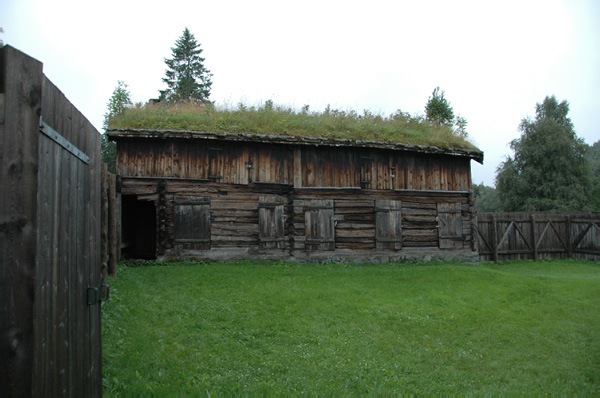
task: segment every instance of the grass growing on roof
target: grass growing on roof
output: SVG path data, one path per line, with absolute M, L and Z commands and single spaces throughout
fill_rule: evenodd
M 111 129 L 121 128 L 140 129 L 230 132 L 265 134 L 275 134 L 378 141 L 440 146 L 444 148 L 457 148 L 476 149 L 474 145 L 453 131 L 451 127 L 432 124 L 420 116 L 413 116 L 400 111 L 388 116 L 379 115 L 365 110 L 362 115 L 352 111 L 344 111 L 327 108 L 322 112 L 311 112 L 306 105 L 301 111 L 274 105 L 270 100 L 261 107 L 248 107 L 240 103 L 236 109 L 218 106 L 186 103 L 169 106 L 157 104 L 133 107 L 112 118 L 108 124 Z
M 600 305 L 597 294 L 600 289 L 600 266 L 593 262 L 555 261 L 472 266 L 451 263 L 419 265 L 325 265 L 246 262 L 219 264 L 192 263 L 132 268 L 120 267 L 117 279 L 110 280 L 113 287 L 111 301 L 103 304 L 103 343 L 105 394 L 182 393 L 302 393 L 323 395 L 474 392 L 479 393 L 598 393 L 600 389 Z

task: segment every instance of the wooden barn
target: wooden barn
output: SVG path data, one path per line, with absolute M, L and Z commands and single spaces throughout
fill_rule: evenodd
M 122 195 L 122 245 L 125 256 L 140 258 L 195 257 L 205 259 L 239 259 L 243 258 L 324 261 L 371 261 L 375 262 L 441 259 L 477 260 L 474 196 L 471 189 L 470 160 L 483 161 L 483 153 L 476 149 L 444 149 L 439 147 L 375 141 L 268 134 L 226 133 L 172 130 L 132 129 L 112 129 L 107 134 L 117 145 L 116 167 Z

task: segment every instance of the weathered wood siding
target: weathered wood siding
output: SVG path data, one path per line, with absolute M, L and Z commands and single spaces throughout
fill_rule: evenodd
M 161 140 L 127 139 L 118 141 L 117 173 L 125 177 L 147 177 L 192 179 L 231 184 L 247 185 L 256 182 L 292 184 L 296 187 L 359 187 L 364 189 L 387 190 L 401 189 L 418 190 L 467 191 L 471 189 L 470 158 L 401 151 L 374 149 L 305 146 L 299 147 L 273 144 L 268 146 L 254 143 L 192 140 Z
M 100 303 L 88 304 L 88 287 L 98 288 L 101 280 L 100 243 L 100 172 L 100 135 L 89 122 L 42 73 L 42 64 L 9 46 L 0 49 L 0 159 L 1 163 L 0 230 L 0 396 L 102 396 L 101 319 Z
M 244 145 L 236 143 L 184 141 L 180 140 L 164 142 L 151 140 L 127 140 L 118 143 L 117 172 L 123 176 L 148 177 L 164 177 L 202 180 L 230 184 L 248 184 L 254 182 L 262 182 L 291 183 L 293 167 L 293 151 L 289 148 L 267 147 L 254 144 Z
M 478 239 L 479 251 L 481 261 L 496 261 L 526 259 L 565 258 L 575 258 L 593 260 L 600 260 L 600 215 L 585 213 L 530 212 L 519 212 L 515 213 L 479 213 L 477 219 L 476 239 Z
M 158 208 L 161 195 L 165 197 L 166 207 L 164 217 L 157 216 L 157 229 L 166 231 L 164 239 L 158 243 L 157 254 L 166 256 L 191 255 L 216 258 L 235 258 L 246 255 L 280 258 L 288 256 L 301 259 L 363 256 L 384 255 L 402 258 L 405 251 L 423 256 L 432 255 L 438 258 L 448 257 L 452 251 L 473 252 L 472 230 L 473 198 L 468 192 L 397 190 L 384 191 L 355 188 L 294 188 L 290 185 L 259 183 L 244 185 L 232 185 L 209 182 L 199 183 L 192 180 L 136 178 L 123 179 L 123 194 L 154 202 Z M 445 246 L 438 233 L 443 226 L 440 209 L 452 206 L 454 218 L 461 220 L 453 223 L 452 245 Z M 203 228 L 203 246 L 191 246 L 178 235 L 181 229 L 188 230 Z M 201 197 L 204 208 L 196 214 L 187 208 L 185 218 L 180 207 L 183 202 L 189 204 Z

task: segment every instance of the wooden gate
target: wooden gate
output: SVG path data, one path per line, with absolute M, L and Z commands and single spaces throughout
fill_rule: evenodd
M 42 73 L 42 64 L 13 48 L 6 46 L 0 50 L 0 60 L 2 81 L 0 99 L 0 159 L 2 164 L 0 206 L 0 336 L 0 396 L 100 396 L 102 392 L 101 361 L 101 325 L 100 298 L 106 293 L 101 285 L 100 237 L 100 134 Z
M 497 262 L 503 260 L 557 258 L 574 258 L 592 260 L 600 260 L 600 215 L 588 213 L 530 212 L 517 212 L 513 213 L 478 213 L 477 228 L 477 235 L 480 260 Z

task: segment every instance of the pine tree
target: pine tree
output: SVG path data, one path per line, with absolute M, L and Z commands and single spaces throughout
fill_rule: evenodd
M 186 27 L 182 35 L 175 43 L 175 47 L 171 48 L 172 52 L 172 59 L 165 58 L 165 62 L 168 67 L 165 78 L 162 79 L 168 86 L 167 90 L 161 93 L 161 100 L 165 100 L 170 103 L 182 101 L 203 102 L 209 101 L 210 92 L 212 83 L 211 79 L 212 75 L 209 70 L 205 68 L 204 63 L 205 59 L 200 56 L 203 51 L 200 47 L 195 38 Z
M 110 99 L 107 105 L 108 109 L 104 116 L 104 121 L 103 126 L 106 131 L 108 129 L 111 118 L 125 111 L 128 107 L 132 105 L 131 95 L 127 88 L 128 86 L 122 81 L 118 81 L 117 86 L 114 90 Z M 107 164 L 109 172 L 114 173 L 116 172 L 115 161 L 116 163 L 116 143 L 108 141 L 107 135 L 103 133 L 101 141 L 101 158 L 102 162 Z
M 512 141 L 510 145 L 515 153 L 499 166 L 496 182 L 499 198 L 504 211 L 526 211 L 573 210 L 580 211 L 588 209 L 590 201 L 589 196 L 592 184 L 590 169 L 585 157 L 586 146 L 582 139 L 576 136 L 572 122 L 568 117 L 569 105 L 566 101 L 560 103 L 553 97 L 546 97 L 542 104 L 537 104 L 535 121 L 525 117 L 520 124 L 521 137 Z

